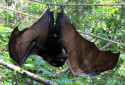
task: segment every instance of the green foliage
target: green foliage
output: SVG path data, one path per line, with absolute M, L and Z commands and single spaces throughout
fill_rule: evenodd
M 72 22 L 76 29 L 96 35 L 112 40 L 117 37 L 120 36 L 124 35 L 125 31 L 125 6 L 76 6 L 72 6 L 74 7 L 69 6 L 64 9 L 70 20 Z M 64 67 L 58 68 L 50 66 L 47 62 L 43 61 L 41 57 L 31 56 L 27 59 L 25 64 L 22 67 L 22 69 L 25 69 L 29 71 L 47 79 L 49 79 L 58 83 L 62 85 L 114 85 L 125 85 L 125 51 L 123 46 L 120 46 L 116 44 L 114 44 L 107 48 L 107 49 L 115 52 L 120 51 L 121 53 L 119 61 L 115 69 L 111 70 L 105 72 L 100 75 L 93 77 L 94 78 L 84 76 L 84 77 L 79 76 L 75 76 L 69 71 L 64 72 L 66 73 L 59 74 L 55 77 L 49 77 L 52 75 L 56 73 L 56 71 L 59 71 L 65 68 L 67 68 L 67 65 L 62 66 Z M 11 59 L 10 59 L 8 51 L 8 43 L 10 35 L 12 31 L 13 30 L 9 28 L 13 28 L 18 25 L 19 25 L 20 28 L 25 28 L 29 26 L 37 20 L 36 18 L 30 17 L 13 12 L 6 9 L 0 9 L 0 16 L 1 16 L 0 20 L 0 24 L 3 24 L 3 26 L 0 26 L 0 58 L 5 61 L 17 65 L 17 63 Z M 23 75 L 21 75 L 4 67 L 4 66 L 0 65 L 0 84 L 3 85 L 12 85 L 12 81 L 14 85 L 41 85 L 41 84 L 35 81 L 31 80 Z M 35 2 L 29 2 L 26 0 L 22 0 L 22 3 L 18 0 L 16 1 L 19 3 L 15 3 L 9 7 L 15 10 L 19 10 L 24 13 L 27 13 L 33 16 L 37 17 L 42 15 L 42 14 L 46 9 L 46 5 L 42 4 L 39 4 Z M 105 1 L 107 0 L 50 0 L 46 0 L 45 2 L 55 3 L 60 4 L 66 3 L 67 4 L 87 4 L 85 3 L 92 4 L 98 4 L 113 3 L 117 3 L 117 1 L 115 0 Z M 107 41 L 102 40 L 94 38 L 92 39 L 99 48 L 107 44 Z M 51 10 L 55 12 L 59 12 L 60 11 L 59 7 L 55 6 L 50 6 Z M 125 43 L 125 41 L 124 36 L 123 38 L 118 40 L 118 42 Z M 90 36 L 85 37 L 88 39 L 93 38 Z M 119 0 L 119 3 L 122 3 L 122 0 Z M 0 3 L 2 3 L 5 1 L 1 0 Z M 54 17 L 55 19 L 56 17 L 56 13 Z M 86 35 L 81 34 L 84 36 Z

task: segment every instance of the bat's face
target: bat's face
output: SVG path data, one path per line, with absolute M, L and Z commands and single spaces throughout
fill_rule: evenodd
M 66 54 L 62 54 L 58 56 L 52 58 L 52 57 L 49 58 L 45 61 L 49 61 L 47 62 L 53 66 L 58 67 L 60 67 L 64 65 L 66 60 L 68 57 L 68 55 Z
M 64 65 L 66 60 L 69 56 L 66 54 L 64 49 L 62 49 L 61 54 L 55 55 L 47 55 L 49 54 L 44 55 L 43 59 L 49 63 L 51 65 L 56 67 L 60 67 Z

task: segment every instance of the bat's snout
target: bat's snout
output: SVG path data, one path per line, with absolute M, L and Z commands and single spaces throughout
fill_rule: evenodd
M 60 67 L 64 65 L 66 60 L 69 56 L 66 54 L 62 54 L 56 57 L 57 58 L 52 58 L 51 63 L 50 64 L 56 67 Z

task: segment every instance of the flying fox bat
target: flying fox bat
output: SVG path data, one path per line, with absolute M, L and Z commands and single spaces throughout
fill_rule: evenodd
M 35 54 L 33 55 L 38 55 L 40 56 L 50 64 L 56 67 L 59 67 L 63 65 L 68 57 L 69 56 L 64 53 L 63 54 L 62 45 L 62 41 L 60 37 L 60 29 L 58 29 L 59 26 L 54 25 L 54 23 L 53 12 L 50 12 L 50 8 L 48 7 L 44 14 L 31 26 L 30 27 L 25 29 L 21 31 L 19 31 L 18 27 L 15 28 L 11 35 L 9 42 L 9 51 L 10 57 L 16 61 L 21 67 L 29 56 Z
M 67 63 L 72 71 L 74 73 L 72 74 L 77 74 L 81 75 L 83 73 L 91 75 L 91 76 L 96 75 L 104 71 L 108 70 L 113 69 L 118 61 L 119 55 L 121 53 L 115 53 L 115 54 L 110 51 L 101 51 L 96 47 L 94 43 L 87 40 L 80 35 L 71 23 L 67 17 L 63 10 L 63 8 L 61 8 L 61 13 L 58 13 L 57 20 L 58 20 L 56 24 L 58 24 L 60 26 L 61 32 L 61 37 L 64 48 L 66 51 L 66 52 L 69 56 L 68 60 L 67 58 Z

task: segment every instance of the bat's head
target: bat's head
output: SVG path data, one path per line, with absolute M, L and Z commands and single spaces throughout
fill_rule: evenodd
M 69 56 L 63 51 L 65 49 L 63 49 L 61 54 L 55 55 L 50 55 L 52 56 L 48 55 L 46 55 L 46 56 L 42 58 L 49 63 L 51 65 L 56 67 L 60 67 L 64 65 L 66 60 Z
M 50 58 L 49 64 L 51 64 L 51 65 L 56 67 L 60 67 L 64 65 L 66 60 L 68 57 L 68 55 L 66 54 L 62 54 L 58 56 L 57 56 L 54 58 Z

